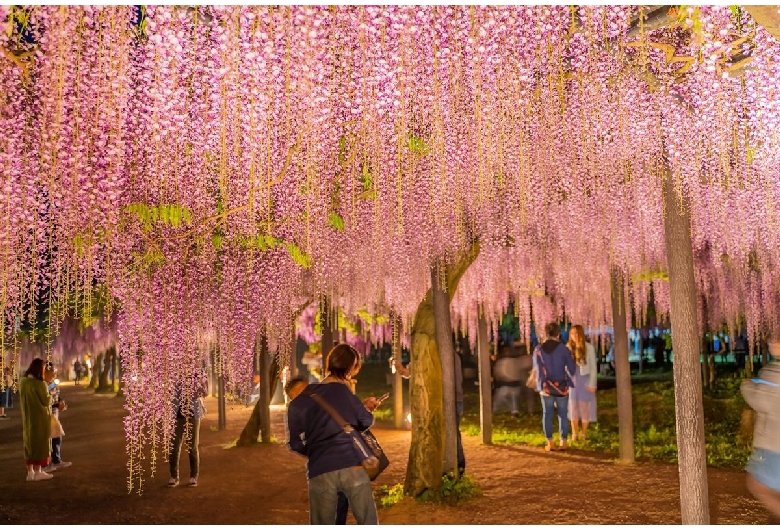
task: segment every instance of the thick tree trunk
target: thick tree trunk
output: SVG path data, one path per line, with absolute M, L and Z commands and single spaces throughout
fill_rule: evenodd
M 622 271 L 614 267 L 611 272 L 611 292 L 614 338 L 614 356 L 616 380 L 619 429 L 619 445 L 620 461 L 624 463 L 634 463 L 634 437 L 630 367 L 628 356 L 628 336 L 626 326 L 626 302 Z
M 275 385 L 271 384 L 273 374 L 270 366 L 266 336 L 262 335 L 257 338 L 256 351 L 256 363 L 260 376 L 259 397 L 247 422 L 236 443 L 237 446 L 250 446 L 258 443 L 258 437 L 262 435 L 262 442 L 267 443 L 271 442 L 270 431 L 270 402 L 272 389 Z
M 444 425 L 441 364 L 435 338 L 435 324 L 433 310 L 432 294 L 429 290 L 417 310 L 412 328 L 410 392 L 411 399 L 412 433 L 410 450 L 404 487 L 406 494 L 413 496 L 418 496 L 428 489 L 437 489 L 441 483 L 444 449 Z
M 412 436 L 404 486 L 405 495 L 418 496 L 428 489 L 436 489 L 441 485 L 444 450 L 444 425 L 441 364 L 436 341 L 436 329 L 433 308 L 433 296 L 430 289 L 418 307 L 411 331 L 411 371 L 410 384 L 412 427 Z M 447 291 L 451 300 L 461 276 L 479 253 L 479 243 L 474 243 L 471 248 L 461 259 L 455 267 L 447 271 Z
M 115 392 L 113 382 L 109 383 L 110 374 L 114 365 L 114 361 L 116 356 L 116 348 L 112 345 L 103 355 L 103 361 L 98 376 L 98 384 L 95 392 L 103 393 L 106 392 Z
M 323 370 L 325 360 L 328 354 L 334 345 L 332 310 L 329 298 L 323 296 L 320 306 L 321 330 L 321 348 L 323 364 Z
M 447 292 L 442 287 L 442 275 L 447 274 L 439 267 L 434 265 L 431 269 L 432 295 L 436 340 L 442 369 L 442 387 L 445 441 L 443 472 L 452 472 L 457 473 L 457 429 L 455 399 L 455 355 L 452 340 L 452 331 L 450 315 L 450 299 Z
M 478 345 L 477 349 L 478 357 L 478 372 L 480 392 L 480 425 L 483 444 L 492 445 L 492 401 L 491 382 L 492 378 L 487 323 L 483 310 L 479 307 L 478 312 L 478 322 L 477 337 Z
M 663 177 L 663 184 L 665 211 L 665 234 L 670 290 L 670 304 L 671 326 L 675 344 L 674 373 L 675 404 L 682 524 L 710 524 L 707 477 L 699 348 L 700 335 L 698 325 L 689 203 L 684 194 L 680 205 L 680 198 L 674 189 L 671 171 L 664 151 L 665 173 Z
M 393 386 L 392 391 L 393 395 L 394 415 L 394 425 L 397 430 L 403 428 L 403 379 L 400 372 L 396 371 L 393 375 Z M 392 323 L 393 327 L 392 336 L 392 356 L 394 360 L 401 360 L 401 342 L 402 322 L 399 315 L 393 314 L 393 319 Z

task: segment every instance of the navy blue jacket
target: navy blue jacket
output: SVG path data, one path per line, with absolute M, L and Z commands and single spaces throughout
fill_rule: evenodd
M 548 340 L 539 346 L 542 350 L 543 362 L 545 366 L 547 374 L 547 379 L 551 381 L 567 381 L 569 387 L 573 388 L 574 384 L 571 375 L 575 373 L 576 365 L 571 352 L 567 346 L 561 342 L 552 340 Z M 535 348 L 533 358 L 533 366 L 537 371 L 537 391 L 541 391 L 544 380 L 545 382 L 543 369 L 538 363 L 537 352 Z
M 346 385 L 336 382 L 331 383 L 310 384 L 304 392 L 290 402 L 287 415 L 288 421 L 288 445 L 294 451 L 307 457 L 307 478 L 311 479 L 325 473 L 360 465 L 361 463 L 351 439 L 329 413 L 310 397 L 306 392 L 311 392 L 320 396 L 339 412 L 345 421 L 358 431 L 364 431 L 373 425 L 374 419 L 372 415 Z

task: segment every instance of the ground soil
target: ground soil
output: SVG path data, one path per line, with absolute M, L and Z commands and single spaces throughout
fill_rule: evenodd
M 65 383 L 61 394 L 71 407 L 60 416 L 64 427 L 63 459 L 73 462 L 73 466 L 56 472 L 52 481 L 25 482 L 19 405 L 7 411 L 11 419 L 0 422 L 0 524 L 306 524 L 308 520 L 304 459 L 288 451 L 282 443 L 262 444 L 249 448 L 227 448 L 238 436 L 252 410 L 241 405 L 228 408 L 227 430 L 217 431 L 217 403 L 212 397 L 207 400 L 208 411 L 201 428 L 201 470 L 199 487 L 167 488 L 167 465 L 159 455 L 157 473 L 145 481 L 142 494 L 128 493 L 124 434 L 122 424 L 124 399 L 111 395 L 96 395 L 92 390 Z M 597 454 L 571 449 L 565 453 L 546 453 L 540 449 L 515 445 L 483 446 L 477 437 L 463 436 L 468 472 L 484 490 L 484 496 L 455 507 L 419 503 L 409 499 L 378 512 L 381 524 L 680 524 L 678 469 L 673 465 L 648 462 L 625 467 Z M 769 514 L 746 492 L 744 471 L 709 469 L 710 521 L 717 524 L 767 524 Z M 391 459 L 391 466 L 374 484 L 393 485 L 404 480 L 411 432 L 379 428 L 374 431 Z M 285 440 L 283 407 L 273 407 L 273 435 L 276 440 Z M 186 455 L 182 455 L 181 474 L 185 478 L 189 470 Z

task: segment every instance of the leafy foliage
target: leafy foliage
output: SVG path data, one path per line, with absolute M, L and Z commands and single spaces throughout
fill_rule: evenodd
M 403 483 L 399 483 L 393 486 L 384 485 L 380 486 L 378 490 L 375 491 L 374 496 L 379 505 L 384 508 L 389 507 L 403 500 L 404 496 Z
M 170 204 L 150 205 L 143 203 L 131 203 L 124 209 L 127 213 L 132 215 L 138 219 L 142 225 L 145 231 L 150 232 L 153 226 L 169 226 L 175 228 L 183 224 L 190 224 L 192 220 L 192 213 L 190 209 L 180 204 Z

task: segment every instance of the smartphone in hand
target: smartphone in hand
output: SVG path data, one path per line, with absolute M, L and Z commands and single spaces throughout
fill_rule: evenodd
M 376 399 L 377 405 L 378 406 L 389 397 L 390 393 L 388 392 L 384 394 Z

